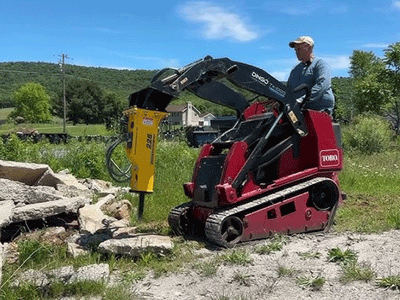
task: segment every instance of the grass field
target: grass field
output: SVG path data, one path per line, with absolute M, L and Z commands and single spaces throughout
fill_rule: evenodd
M 339 176 L 342 190 L 347 193 L 348 197 L 344 204 L 338 211 L 336 222 L 336 229 L 340 231 L 347 230 L 361 232 L 376 232 L 393 229 L 400 229 L 400 152 L 397 150 L 371 155 L 345 156 L 345 167 Z
M 32 130 L 36 130 L 40 133 L 64 133 L 63 120 L 55 116 L 53 122 L 50 124 L 37 124 L 25 123 L 17 125 L 13 123 L 6 123 L 0 126 L 0 134 L 5 134 L 14 133 L 19 130 L 24 129 Z M 97 135 L 111 135 L 114 133 L 111 131 L 106 129 L 105 125 L 101 124 L 93 124 L 89 125 L 81 124 L 73 125 L 67 122 L 66 127 L 66 132 L 70 135 L 74 136 Z M 14 109 L 12 108 L 4 108 L 0 110 L 0 123 L 4 122 L 7 118 L 8 114 Z
M 0 120 L 6 120 L 8 116 L 13 110 L 15 108 L 2 108 L 4 109 L 0 109 Z
M 9 124 L 5 124 L 0 126 L 0 134 L 6 134 L 15 132 L 21 129 L 36 130 L 40 133 L 63 133 L 63 123 L 41 124 L 36 124 L 24 123 L 19 125 Z M 111 135 L 114 133 L 106 129 L 105 125 L 101 124 L 93 124 L 89 125 L 81 124 L 73 125 L 67 123 L 66 128 L 66 132 L 72 136 L 93 135 Z

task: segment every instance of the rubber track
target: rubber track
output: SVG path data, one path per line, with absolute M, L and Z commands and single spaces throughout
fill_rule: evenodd
M 171 228 L 174 232 L 178 234 L 182 234 L 183 233 L 183 229 L 181 225 L 180 219 L 183 212 L 191 206 L 191 203 L 189 202 L 185 203 L 184 203 L 172 209 L 171 210 L 168 216 L 168 222 Z
M 226 241 L 222 240 L 221 229 L 222 225 L 225 219 L 228 217 L 240 214 L 245 212 L 249 210 L 257 208 L 259 205 L 262 209 L 269 202 L 273 202 L 278 199 L 294 193 L 298 193 L 303 190 L 308 188 L 313 185 L 317 184 L 324 181 L 334 181 L 328 178 L 322 177 L 317 177 L 319 178 L 312 179 L 308 181 L 291 187 L 278 192 L 256 200 L 232 208 L 217 212 L 209 216 L 206 221 L 205 228 L 205 233 L 207 238 L 212 242 L 218 245 L 225 247 L 229 246 Z

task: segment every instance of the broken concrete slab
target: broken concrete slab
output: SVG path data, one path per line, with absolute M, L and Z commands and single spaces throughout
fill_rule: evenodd
M 100 209 L 104 208 L 102 207 L 104 206 L 111 202 L 115 199 L 115 196 L 112 194 L 107 194 L 106 196 L 102 197 L 100 197 L 96 203 L 94 205 Z
M 30 220 L 36 220 L 45 218 L 50 216 L 54 216 L 63 213 L 77 213 L 79 209 L 89 203 L 90 203 L 90 199 L 85 197 L 81 197 L 67 198 L 64 197 L 60 200 L 58 200 L 47 202 L 31 204 L 20 207 L 15 208 L 14 213 L 12 218 L 12 222 L 18 222 Z
M 117 220 L 104 214 L 98 206 L 94 204 L 94 205 L 87 204 L 83 207 L 79 209 L 79 214 L 78 221 L 80 225 L 80 231 L 85 234 L 93 234 L 99 231 L 107 229 L 109 225 Z
M 53 188 L 40 186 L 36 187 L 30 186 L 20 182 L 7 179 L 0 178 L 0 201 L 13 201 L 17 208 L 18 207 L 27 204 L 31 204 L 52 201 L 58 200 L 62 199 L 62 195 L 57 191 Z
M 43 174 L 41 178 L 38 179 L 35 183 L 35 185 L 48 186 L 55 188 L 59 185 L 72 186 L 77 189 L 80 190 L 88 190 L 88 187 L 82 184 L 72 175 L 66 172 L 55 173 L 50 169 Z
M 139 236 L 120 239 L 110 239 L 103 242 L 99 244 L 98 249 L 100 252 L 107 253 L 112 253 L 122 255 L 127 255 L 137 257 L 142 253 L 150 251 L 156 254 L 160 255 L 164 255 L 171 251 L 173 247 L 173 243 L 170 237 L 166 236 L 154 235 L 137 235 Z
M 44 164 L 25 163 L 21 162 L 8 161 L 0 160 L 0 178 L 8 179 L 14 181 L 22 182 L 28 185 L 32 185 L 36 183 L 43 175 L 46 171 L 51 170 L 49 166 Z
M 107 214 L 119 220 L 130 220 L 131 213 L 133 209 L 132 203 L 125 199 L 111 203 L 107 203 L 100 208 Z
M 122 227 L 117 229 L 112 233 L 112 237 L 116 239 L 126 238 L 130 237 L 134 237 L 137 236 L 137 227 Z
M 1 201 L 0 204 L 0 228 L 6 226 L 10 224 L 11 222 L 15 207 L 14 202 L 11 200 L 7 200 L 5 201 Z

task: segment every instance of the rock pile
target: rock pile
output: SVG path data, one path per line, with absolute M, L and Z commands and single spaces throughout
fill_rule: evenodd
M 153 235 L 142 235 L 136 233 L 136 228 L 129 226 L 130 218 L 133 208 L 131 202 L 119 197 L 128 192 L 128 188 L 114 187 L 111 183 L 99 180 L 87 179 L 77 179 L 66 171 L 54 173 L 49 166 L 43 164 L 21 163 L 0 160 L 0 228 L 5 235 L 4 228 L 15 223 L 34 220 L 40 220 L 62 214 L 76 214 L 78 231 L 67 238 L 68 251 L 74 257 L 78 256 L 89 251 L 97 250 L 106 253 L 112 253 L 124 255 L 138 256 L 145 251 L 153 251 L 159 254 L 164 254 L 172 249 L 173 244 L 169 237 Z M 5 257 L 15 257 L 16 244 L 12 242 L 0 244 L 0 271 Z M 41 237 L 49 240 L 58 238 L 65 233 L 65 227 L 58 227 L 48 231 Z M 42 273 L 40 278 L 46 279 L 48 274 Z M 75 278 L 72 274 L 69 278 Z

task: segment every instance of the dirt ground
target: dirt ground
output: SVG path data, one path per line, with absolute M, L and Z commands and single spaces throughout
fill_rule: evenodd
M 191 266 L 183 271 L 156 278 L 149 273 L 145 279 L 139 281 L 134 285 L 135 293 L 144 299 L 189 300 L 193 299 L 232 300 L 279 299 L 279 300 L 296 299 L 400 299 L 400 294 L 399 290 L 381 288 L 377 286 L 375 279 L 400 274 L 400 231 L 395 230 L 378 234 L 334 233 L 336 232 L 300 234 L 288 237 L 287 242 L 280 251 L 261 255 L 253 250 L 260 245 L 268 244 L 271 240 L 264 240 L 240 246 L 250 253 L 253 263 L 245 266 L 239 265 L 220 265 L 214 275 L 206 276 Z M 328 261 L 328 250 L 338 247 L 343 251 L 349 249 L 358 254 L 358 263 L 367 263 L 375 273 L 375 277 L 369 281 L 352 281 L 348 283 L 343 283 L 339 280 L 342 274 L 342 267 L 337 263 Z M 320 290 L 314 290 L 308 286 L 301 286 L 296 282 L 299 277 L 314 278 L 318 276 L 324 277 L 326 281 Z M 220 255 L 225 250 L 202 249 L 203 257 L 199 259 L 199 263 L 212 260 L 215 255 Z M 280 275 L 279 270 L 290 270 L 290 274 Z M 311 254 L 320 253 L 319 257 Z

